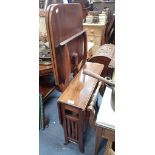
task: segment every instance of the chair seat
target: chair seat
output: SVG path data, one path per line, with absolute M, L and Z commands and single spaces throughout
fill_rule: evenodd
M 97 117 L 96 124 L 100 126 L 102 126 L 106 128 L 109 128 L 114 130 L 115 128 L 115 118 L 114 120 L 115 111 L 113 109 L 111 103 L 112 105 L 111 101 L 112 101 L 111 99 L 112 89 L 108 87 L 106 87 L 104 95 L 102 101 Z

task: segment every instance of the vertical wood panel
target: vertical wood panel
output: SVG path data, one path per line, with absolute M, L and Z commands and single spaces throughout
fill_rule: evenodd
M 68 133 L 68 137 L 70 137 L 70 124 L 69 119 L 65 119 L 67 120 L 67 127 Z

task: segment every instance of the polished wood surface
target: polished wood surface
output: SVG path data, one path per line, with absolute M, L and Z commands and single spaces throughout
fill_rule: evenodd
M 84 152 L 84 141 L 83 136 L 87 122 L 87 108 L 89 104 L 90 100 L 97 85 L 98 81 L 98 80 L 83 74 L 83 69 L 88 69 L 96 73 L 97 74 L 101 74 L 102 71 L 104 66 L 101 64 L 86 62 L 82 69 L 80 71 L 75 77 L 69 84 L 69 85 L 58 99 L 58 106 L 60 122 L 62 125 L 64 129 L 65 141 L 66 144 L 70 141 L 78 143 L 81 152 Z
M 55 90 L 55 86 L 43 85 L 39 85 L 39 92 L 43 95 L 44 99 L 44 103 L 45 102 L 51 93 Z
M 98 81 L 97 79 L 93 78 L 83 74 L 83 69 L 87 69 L 90 70 L 95 73 L 100 75 L 103 69 L 103 65 L 102 64 L 87 62 L 86 63 L 83 67 L 83 68 L 75 77 L 70 83 L 68 87 L 65 90 L 58 100 L 58 102 L 65 103 L 80 108 L 84 110 L 86 108 L 88 101 L 89 101 L 92 94 Z
M 53 70 L 56 84 L 59 88 L 60 91 L 64 91 L 65 89 L 68 85 L 70 81 L 70 74 L 73 73 L 74 75 L 77 74 L 78 70 L 78 65 L 81 64 L 81 68 L 83 66 L 86 61 L 87 57 L 87 40 L 86 33 L 83 29 L 82 20 L 82 8 L 80 4 L 56 4 L 48 7 L 46 14 L 46 21 L 48 40 L 49 42 L 49 46 L 52 52 L 51 51 L 51 55 L 53 66 Z
M 49 74 L 52 73 L 53 69 L 51 64 L 49 65 L 43 65 L 39 64 L 39 76 L 44 76 Z

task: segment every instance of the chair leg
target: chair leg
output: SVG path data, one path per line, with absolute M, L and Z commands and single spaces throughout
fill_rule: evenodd
M 40 111 L 40 129 L 44 129 L 44 111 L 43 102 L 43 98 L 42 94 L 39 93 L 39 97 Z
M 100 142 L 102 134 L 102 128 L 98 127 L 96 127 L 96 138 L 95 151 L 95 155 L 97 155 Z

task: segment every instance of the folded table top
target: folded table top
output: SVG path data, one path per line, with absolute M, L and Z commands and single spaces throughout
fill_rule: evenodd
M 78 64 L 83 64 L 81 66 L 85 63 L 87 54 L 87 45 L 86 34 L 85 30 L 83 30 L 82 12 L 82 8 L 80 4 L 73 3 L 71 4 L 54 4 L 49 6 L 46 13 L 46 23 L 49 46 L 51 50 L 51 55 L 52 61 L 55 80 L 57 86 L 59 86 L 60 90 L 63 90 L 68 86 L 70 78 L 70 74 L 76 71 Z M 82 61 L 83 63 L 80 62 Z

